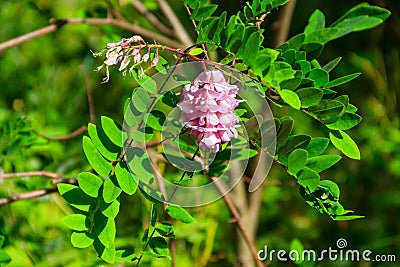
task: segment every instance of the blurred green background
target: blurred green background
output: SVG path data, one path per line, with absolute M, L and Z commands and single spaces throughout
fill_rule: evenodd
M 360 161 L 343 159 L 333 168 L 323 173 L 323 177 L 333 180 L 341 187 L 341 201 L 345 207 L 365 216 L 365 219 L 347 222 L 334 222 L 329 218 L 318 214 L 302 200 L 290 177 L 278 166 L 273 167 L 268 177 L 268 185 L 264 189 L 256 240 L 257 248 L 288 249 L 293 238 L 300 240 L 305 248 L 320 250 L 336 246 L 336 239 L 345 238 L 349 249 L 371 250 L 376 254 L 396 254 L 397 263 L 352 262 L 323 262 L 320 266 L 400 266 L 400 145 L 399 112 L 400 64 L 400 2 L 396 0 L 366 1 L 387 8 L 393 13 L 384 24 L 373 30 L 352 34 L 328 44 L 318 60 L 323 64 L 337 57 L 344 57 L 332 74 L 337 77 L 354 72 L 363 72 L 356 80 L 339 88 L 339 94 L 348 94 L 352 103 L 358 107 L 363 120 L 360 125 L 349 132 L 359 145 L 362 157 Z M 109 84 L 100 84 L 104 73 L 92 71 L 101 63 L 101 59 L 94 58 L 90 51 L 100 51 L 109 41 L 117 41 L 122 37 L 129 37 L 133 33 L 110 26 L 66 25 L 58 31 L 29 41 L 0 53 L 0 173 L 42 170 L 56 172 L 66 177 L 74 177 L 80 172 L 90 168 L 83 154 L 80 136 L 67 141 L 47 141 L 33 132 L 39 132 L 48 136 L 63 136 L 90 122 L 84 73 L 88 78 L 94 100 L 97 119 L 103 114 L 121 121 L 124 100 L 130 95 L 135 84 L 130 76 L 123 77 L 113 70 Z M 72 247 L 69 240 L 69 230 L 61 224 L 61 219 L 72 211 L 56 193 L 34 200 L 19 201 L 6 206 L 0 206 L 0 234 L 6 237 L 4 248 L 13 260 L 8 266 L 98 266 L 102 263 L 91 249 L 80 250 Z M 2 0 L 0 4 L 0 43 L 48 25 L 50 18 L 95 17 L 106 17 L 110 6 L 114 7 L 130 22 L 155 31 L 147 20 L 136 11 L 128 1 L 106 1 Z M 199 220 L 195 225 L 177 225 L 177 266 L 235 266 L 237 252 L 235 226 L 230 221 L 230 215 L 222 200 L 190 212 Z M 122 199 L 122 207 L 117 219 L 117 247 L 140 247 L 139 238 L 148 220 L 149 204 L 139 196 Z M 295 35 L 303 30 L 312 12 L 318 8 L 325 13 L 328 24 L 333 22 L 350 8 L 361 1 L 336 1 L 298 0 L 289 35 Z M 33 177 L 0 180 L 0 198 L 32 190 L 52 187 L 48 178 Z M 277 115 L 290 115 L 295 118 L 295 132 L 321 136 L 329 134 L 319 124 L 300 113 L 283 109 L 275 110 Z M 274 37 L 279 10 L 268 16 L 263 26 L 266 30 L 266 46 L 270 46 Z M 193 38 L 195 33 L 180 0 L 169 1 Z M 245 1 L 220 1 L 213 1 L 232 14 L 242 9 Z M 144 5 L 168 25 L 155 0 L 146 0 Z M 143 262 L 143 266 L 168 266 L 168 261 Z M 269 266 L 294 266 L 293 263 L 274 262 Z

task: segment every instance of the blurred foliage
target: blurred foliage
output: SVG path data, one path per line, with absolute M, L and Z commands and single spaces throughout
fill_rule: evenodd
M 361 161 L 343 160 L 328 172 L 342 188 L 342 201 L 350 208 L 365 216 L 365 219 L 348 222 L 334 222 L 311 209 L 302 201 L 297 188 L 292 186 L 292 179 L 278 166 L 274 166 L 269 175 L 264 191 L 256 242 L 257 248 L 289 249 L 292 240 L 299 239 L 305 248 L 320 250 L 336 246 L 336 239 L 346 238 L 351 249 L 369 249 L 378 254 L 394 254 L 400 261 L 400 221 L 396 218 L 400 210 L 400 130 L 399 124 L 400 48 L 400 4 L 397 0 L 377 1 L 367 1 L 388 8 L 393 14 L 385 24 L 371 31 L 356 33 L 328 44 L 319 61 L 323 63 L 337 57 L 343 57 L 341 64 L 332 72 L 339 77 L 349 73 L 362 72 L 362 76 L 340 88 L 340 93 L 349 94 L 358 107 L 363 119 L 360 125 L 350 131 L 353 139 L 357 140 L 361 151 Z M 102 114 L 120 120 L 124 99 L 131 94 L 134 84 L 131 78 L 114 75 L 108 84 L 99 84 L 103 75 L 93 71 L 99 63 L 89 51 L 100 51 L 107 43 L 133 34 L 108 26 L 68 25 L 54 33 L 40 37 L 0 53 L 0 79 L 1 83 L 0 116 L 0 171 L 4 173 L 39 170 L 52 171 L 66 177 L 74 177 L 81 171 L 90 170 L 82 150 L 80 137 L 66 141 L 46 141 L 31 130 L 50 136 L 62 136 L 88 123 L 89 119 L 85 80 L 80 65 L 88 75 L 95 102 L 97 121 Z M 38 199 L 21 201 L 0 207 L 0 235 L 6 238 L 0 252 L 4 251 L 13 259 L 9 266 L 100 266 L 101 262 L 92 251 L 75 249 L 67 238 L 71 232 L 60 222 L 64 216 L 73 212 L 58 195 L 49 195 Z M 221 200 L 200 209 L 196 214 L 197 223 L 193 225 L 178 224 L 175 228 L 178 266 L 232 266 L 236 260 L 235 227 L 229 220 L 231 216 Z M 0 43 L 47 25 L 50 18 L 88 17 L 105 17 L 107 13 L 107 1 L 31 1 L 27 0 L 0 2 Z M 140 244 L 132 244 L 132 240 L 139 240 L 149 217 L 150 204 L 136 195 L 132 198 L 124 199 L 117 220 L 119 247 L 133 248 Z M 290 32 L 291 36 L 303 31 L 309 16 L 317 8 L 323 11 L 329 23 L 360 1 L 311 1 L 298 1 Z M 33 177 L 1 180 L 0 198 L 25 191 L 50 187 L 49 178 Z M 297 130 L 315 136 L 328 135 L 316 122 L 300 113 L 291 113 L 295 121 L 302 122 Z M 127 18 L 153 30 L 152 26 L 129 5 L 129 1 L 120 1 L 124 6 L 118 8 Z M 266 29 L 265 45 L 271 45 L 275 32 L 273 23 L 279 14 L 274 11 L 263 25 Z M 213 0 L 231 15 L 242 9 L 244 1 L 228 2 Z M 194 38 L 195 32 L 179 0 L 171 2 Z M 337 262 L 324 262 L 322 266 L 380 266 L 374 263 Z M 167 23 L 155 1 L 145 1 L 147 7 Z M 167 266 L 168 260 L 143 261 L 143 266 Z M 282 109 L 280 116 L 289 113 L 288 109 Z M 282 266 L 281 262 L 274 262 L 269 266 Z M 398 266 L 395 262 L 384 266 Z M 119 1 L 109 1 L 118 6 Z

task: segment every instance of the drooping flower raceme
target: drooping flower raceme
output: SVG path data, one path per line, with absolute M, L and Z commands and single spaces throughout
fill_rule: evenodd
M 177 106 L 179 107 L 182 112 L 181 121 L 191 132 L 196 139 L 200 148 L 210 152 L 218 152 L 221 148 L 222 143 L 230 141 L 232 136 L 236 137 L 239 118 L 233 111 L 238 105 L 240 101 L 236 99 L 239 88 L 235 85 L 231 85 L 226 81 L 223 73 L 218 70 L 209 70 L 201 73 L 192 83 L 185 86 L 181 94 L 181 99 Z

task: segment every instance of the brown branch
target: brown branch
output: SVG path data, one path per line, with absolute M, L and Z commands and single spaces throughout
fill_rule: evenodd
M 174 30 L 176 36 L 180 41 L 182 43 L 187 47 L 192 45 L 194 43 L 193 41 L 180 21 L 167 1 L 163 0 L 159 0 L 157 1 L 161 9 L 166 16 Z
M 35 198 L 54 193 L 58 191 L 57 187 L 52 187 L 54 188 L 46 189 L 42 189 L 21 193 L 8 197 L 4 198 L 0 198 L 0 206 L 2 205 L 6 205 L 16 201 Z M 59 183 L 63 183 L 76 184 L 78 180 L 74 179 L 58 178 L 58 174 L 56 179 L 52 180 L 52 184 L 55 185 Z M 26 172 L 32 174 L 37 173 L 41 173 L 39 172 Z M 46 174 L 50 174 L 52 173 L 44 172 Z M 29 176 L 33 176 L 35 175 L 31 175 Z M 44 176 L 46 175 L 41 175 Z
M 157 40 L 157 41 L 166 45 L 178 48 L 182 48 L 184 45 L 169 38 L 162 35 L 158 34 L 153 31 L 145 29 L 137 25 L 116 19 L 108 18 L 71 18 L 67 19 L 67 23 L 72 24 L 86 24 L 98 26 L 103 25 L 109 25 L 114 26 L 118 28 L 133 32 L 144 37 Z
M 264 267 L 263 263 L 259 259 L 257 254 L 257 250 L 254 244 L 251 240 L 246 230 L 241 221 L 241 218 L 239 213 L 232 201 L 228 195 L 229 194 L 225 194 L 226 190 L 223 187 L 223 186 L 216 177 L 211 177 L 212 181 L 215 182 L 215 185 L 217 189 L 223 196 L 223 198 L 225 202 L 232 214 L 234 218 L 234 221 L 243 238 L 251 252 L 253 259 L 256 263 L 258 267 Z
M 64 25 L 66 22 L 62 20 L 58 21 L 52 25 L 47 26 L 37 30 L 20 36 L 7 41 L 2 43 L 0 43 L 0 51 L 3 51 L 11 47 L 17 46 L 29 40 L 57 31 L 60 27 Z
M 278 29 L 274 39 L 274 45 L 277 46 L 285 42 L 288 36 L 292 19 L 294 10 L 296 5 L 296 0 L 290 0 L 281 10 L 278 20 L 275 22 Z
M 80 64 L 80 68 L 82 72 L 85 82 L 86 89 L 88 102 L 89 110 L 89 114 L 90 122 L 94 124 L 96 120 L 94 108 L 93 97 L 90 82 L 90 80 L 82 64 Z
M 21 200 L 35 198 L 49 194 L 56 192 L 57 192 L 57 188 L 53 188 L 49 189 L 42 189 L 28 192 L 19 194 L 5 198 L 0 198 L 0 206 L 3 205 L 9 204 L 16 201 Z
M 149 11 L 140 1 L 136 0 L 132 0 L 131 3 L 134 8 L 140 13 L 147 18 L 147 20 L 153 24 L 159 31 L 171 37 L 174 36 L 174 31 L 168 27 L 156 17 L 153 13 L 149 12 Z
M 9 40 L 0 44 L 0 52 L 21 44 L 35 38 L 57 31 L 60 27 L 66 24 L 87 24 L 95 26 L 109 25 L 132 32 L 147 38 L 154 39 L 163 44 L 178 48 L 183 48 L 184 45 L 169 38 L 138 26 L 118 19 L 106 18 L 73 18 L 69 19 L 51 19 L 50 22 L 52 25 L 47 26 L 40 29 Z
M 87 131 L 87 127 L 88 126 L 84 125 L 82 126 L 71 133 L 67 135 L 59 137 L 51 137 L 44 135 L 43 134 L 38 132 L 35 130 L 33 130 L 34 133 L 43 138 L 47 140 L 54 141 L 65 141 L 73 138 Z
M 23 177 L 36 176 L 42 176 L 54 179 L 57 179 L 61 177 L 56 173 L 45 171 L 32 171 L 30 172 L 24 172 L 12 173 L 0 174 L 0 179 L 15 178 Z

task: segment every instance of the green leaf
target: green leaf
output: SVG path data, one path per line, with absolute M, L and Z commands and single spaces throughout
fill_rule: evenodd
M 294 67 L 296 69 L 300 69 L 302 73 L 302 79 L 304 79 L 311 69 L 311 65 L 309 61 L 305 60 L 299 60 L 295 62 Z
M 89 137 L 85 136 L 83 138 L 83 149 L 86 156 L 90 164 L 93 168 L 100 176 L 104 177 L 108 176 L 111 171 L 112 167 L 110 162 L 103 158 L 99 152 L 95 147 Z
M 324 47 L 324 45 L 325 44 L 316 42 L 317 43 L 307 43 L 302 46 L 300 50 L 306 52 L 306 59 L 310 61 L 318 57 L 321 53 Z
M 84 191 L 78 187 L 74 185 L 68 184 L 59 183 L 57 186 L 58 190 L 64 199 L 72 206 L 80 210 L 88 212 L 90 210 L 94 208 L 96 203 L 96 199 L 84 193 Z
M 180 100 L 178 96 L 172 91 L 165 92 L 161 99 L 162 102 L 167 105 L 174 108 L 176 107 Z
M 336 58 L 327 63 L 326 65 L 322 67 L 322 69 L 329 73 L 331 71 L 335 68 L 340 61 L 341 61 L 342 57 L 337 57 L 339 58 Z
M 321 180 L 319 186 L 317 186 L 325 190 L 332 196 L 334 200 L 338 200 L 340 196 L 340 190 L 337 184 L 334 182 L 330 180 Z
M 151 101 L 151 99 L 148 93 L 144 90 L 139 90 L 142 88 L 137 88 L 139 89 L 135 91 L 132 96 L 132 103 L 136 109 L 140 112 L 145 112 L 147 109 Z
M 280 126 L 278 130 L 277 131 L 276 137 L 277 141 L 277 147 L 278 149 L 284 145 L 285 145 L 290 134 L 292 130 L 293 126 L 293 122 L 292 118 L 289 117 L 279 118 L 280 124 Z
M 330 88 L 344 84 L 349 82 L 359 76 L 362 73 L 352 73 L 354 74 L 347 75 L 339 78 L 332 81 L 331 81 L 324 86 L 324 88 Z
M 158 224 L 155 229 L 161 235 L 165 237 L 169 237 L 173 238 L 175 237 L 174 230 L 173 226 L 171 224 L 165 223 L 160 223 L 162 224 Z
M 302 88 L 297 90 L 296 93 L 298 95 L 301 102 L 301 107 L 306 108 L 307 108 L 316 104 L 322 99 L 323 95 L 323 91 L 321 89 L 310 87 L 306 87 L 308 88 Z
M 152 110 L 148 115 L 146 122 L 147 125 L 155 130 L 159 131 L 163 130 L 163 127 L 166 117 L 163 112 L 162 112 L 158 110 Z
M 290 244 L 290 251 L 295 251 L 299 254 L 297 255 L 303 255 L 303 252 L 304 248 L 301 242 L 297 239 L 293 239 Z M 294 262 L 298 265 L 303 262 L 303 261 L 307 259 L 300 256 L 296 258 L 295 258 Z
M 333 220 L 338 221 L 344 221 L 358 219 L 365 218 L 365 216 L 355 215 L 335 215 L 337 216 L 333 216 Z
M 288 49 L 293 49 L 297 51 L 300 49 L 304 42 L 305 38 L 305 34 L 303 33 L 301 33 L 291 38 L 287 41 L 288 47 Z
M 342 116 L 346 108 L 344 104 L 340 102 L 335 100 L 324 99 L 319 102 L 319 103 L 315 105 L 310 107 L 307 111 L 317 119 L 326 124 L 335 122 L 338 118 Z
M 318 30 L 325 28 L 325 17 L 323 13 L 319 10 L 318 9 L 313 12 L 309 19 L 309 22 L 304 31 L 304 33 L 308 35 Z
M 148 157 L 147 153 L 144 152 L 141 148 L 135 147 L 134 148 L 130 148 L 126 150 L 127 163 L 129 167 L 129 170 L 135 174 L 140 180 L 142 182 L 148 184 L 152 184 L 154 179 L 153 167 L 152 167 L 150 159 Z
M 350 136 L 343 131 L 331 131 L 329 135 L 331 141 L 336 148 L 337 148 L 350 158 L 355 159 L 360 159 L 360 152 L 357 146 L 357 145 Z
M 252 65 L 255 60 L 256 60 L 258 53 L 260 44 L 260 40 L 261 38 L 259 32 L 253 32 L 247 40 L 245 45 L 245 49 L 243 59 L 244 57 L 244 63 L 247 65 Z
M 196 56 L 202 54 L 204 52 L 202 48 L 195 48 L 189 51 L 190 56 L 191 55 Z
M 113 219 L 118 215 L 120 207 L 120 199 L 119 197 L 111 202 L 112 203 L 107 203 L 105 202 L 103 197 L 100 197 L 98 200 L 98 207 L 102 214 L 108 218 L 112 218 Z
M 324 44 L 334 39 L 338 38 L 337 36 L 340 31 L 341 30 L 337 28 L 333 28 L 329 27 L 331 28 L 325 28 L 314 31 L 308 34 L 306 34 L 305 43 L 319 43 Z
M 296 149 L 289 155 L 288 160 L 288 169 L 289 173 L 295 176 L 296 176 L 297 173 L 305 167 L 307 161 L 308 153 L 306 150 L 302 149 Z
M 0 248 L 3 247 L 5 239 L 6 238 L 2 235 L 0 235 Z
M 109 248 L 108 246 L 108 248 L 103 245 L 99 239 L 95 238 L 93 244 L 93 246 L 100 258 L 104 260 L 106 262 L 112 264 L 115 262 L 115 256 L 116 252 L 115 251 L 115 247 L 113 243 Z
M 64 217 L 62 221 L 64 225 L 73 230 L 80 231 L 87 231 L 90 226 L 90 222 L 86 215 L 80 214 L 73 214 L 65 217 Z
M 306 167 L 306 168 L 303 169 L 300 175 L 297 180 L 298 180 L 298 183 L 303 186 L 306 187 L 312 192 L 316 189 L 319 184 L 320 180 L 319 174 L 314 171 L 313 170 Z
M 76 232 L 74 231 L 71 236 L 71 242 L 74 247 L 79 248 L 84 248 L 88 247 L 93 244 L 94 239 L 92 237 L 89 233 L 85 232 Z
M 98 177 L 98 176 L 88 172 L 83 172 L 78 175 L 78 180 L 79 186 L 82 190 L 84 192 L 88 195 L 95 198 L 99 195 L 98 194 L 100 188 L 103 183 L 102 179 Z
M 11 262 L 12 259 L 11 258 L 5 251 L 1 250 L 0 251 L 0 264 L 7 264 L 7 263 Z M 4 265 L 0 265 L 2 266 Z
M 331 25 L 335 27 L 343 29 L 341 36 L 353 31 L 359 31 L 369 29 L 375 27 L 380 24 L 384 21 L 390 16 L 391 12 L 383 8 L 376 6 L 372 6 L 367 3 L 362 3 L 352 8 L 336 21 Z
M 114 144 L 107 136 L 103 129 L 99 126 L 89 123 L 88 126 L 88 133 L 93 144 L 103 157 L 110 161 L 113 161 L 117 159 L 120 152 L 121 152 L 121 148 Z
M 168 205 L 166 209 L 165 209 L 169 216 L 184 223 L 192 223 L 196 221 L 188 212 L 181 207 L 173 204 L 169 204 L 171 205 Z
M 298 148 L 304 148 L 307 146 L 311 139 L 311 137 L 307 135 L 293 135 L 289 137 L 287 142 L 282 148 L 278 149 L 278 153 L 277 153 L 280 160 L 283 160 L 282 157 L 294 150 Z
M 110 203 L 116 199 L 120 194 L 122 191 L 122 190 L 119 186 L 116 178 L 113 174 L 113 176 L 111 176 L 104 181 L 103 188 L 103 196 L 104 200 L 106 203 Z
M 109 218 L 105 217 L 102 213 L 98 212 L 96 212 L 94 216 L 94 224 L 93 229 L 97 236 L 100 242 L 107 248 L 111 248 L 115 244 L 114 243 L 116 232 L 115 222 L 113 218 Z
M 121 126 L 115 122 L 115 121 L 110 118 L 105 116 L 101 116 L 101 124 L 104 131 L 107 136 L 113 143 L 119 147 L 123 147 L 123 135 Z
M 169 251 L 167 242 L 163 237 L 157 236 L 156 237 L 152 237 L 149 241 L 149 246 L 155 254 L 156 253 L 158 256 L 163 257 L 168 257 L 169 259 Z
M 335 122 L 330 124 L 326 124 L 327 127 L 332 130 L 347 130 L 352 128 L 359 124 L 362 119 L 359 115 L 352 113 L 346 112 Z
M 314 81 L 314 87 L 318 87 L 317 88 L 324 86 L 328 83 L 329 79 L 329 74 L 325 71 L 322 69 L 312 69 L 306 77 Z
M 299 110 L 301 106 L 301 102 L 298 95 L 294 92 L 290 90 L 285 89 L 280 92 L 280 95 L 284 101 L 292 107 L 298 110 Z
M 329 144 L 329 140 L 328 138 L 320 137 L 315 137 L 317 138 L 312 138 L 306 148 L 307 152 L 308 150 L 308 155 L 310 158 L 313 157 L 321 155 L 326 149 L 327 148 Z
M 130 251 L 126 250 L 117 250 L 115 254 L 116 259 L 116 263 L 117 262 L 125 264 L 128 264 L 137 259 L 138 258 L 136 254 Z
M 317 156 L 308 158 L 306 166 L 311 169 L 318 173 L 325 170 L 329 168 L 338 162 L 341 158 L 341 156 L 339 155 L 320 155 L 322 156 Z
M 191 14 L 191 19 L 195 19 L 198 21 L 202 20 L 202 19 L 210 17 L 215 11 L 216 10 L 218 6 L 213 4 L 211 5 L 203 6 L 198 9 L 194 9 L 194 11 L 192 15 Z
M 281 6 L 287 3 L 289 0 L 275 0 L 271 1 L 272 3 L 272 9 L 276 8 L 277 7 Z M 267 4 L 269 2 L 268 0 Z
M 155 204 L 153 203 L 151 207 L 151 225 L 154 227 L 157 221 L 157 212 Z
M 126 194 L 131 195 L 135 193 L 137 189 L 138 185 L 138 182 L 136 178 L 128 169 L 125 162 L 120 162 L 116 165 L 115 170 L 115 172 L 116 178 L 120 187 Z

